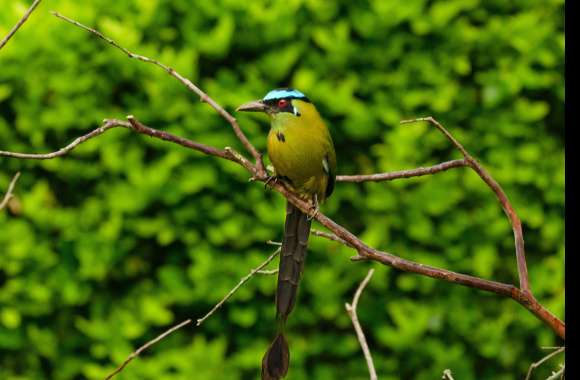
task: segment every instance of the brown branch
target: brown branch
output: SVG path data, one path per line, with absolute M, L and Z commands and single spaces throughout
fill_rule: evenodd
M 414 273 L 466 286 L 494 293 L 514 299 L 552 329 L 560 338 L 565 339 L 565 324 L 550 312 L 528 292 L 522 290 L 513 285 L 485 279 L 423 264 L 402 258 L 393 254 L 375 249 L 368 246 L 352 233 L 319 211 L 315 217 L 318 221 L 332 232 L 338 238 L 343 240 L 344 244 L 356 250 L 359 254 L 351 259 L 356 261 L 363 260 L 372 260 L 388 266 L 394 267 L 402 271 Z M 280 193 L 304 212 L 310 212 L 312 205 L 299 197 L 285 186 L 282 181 L 271 181 L 268 185 Z M 258 178 L 265 183 L 268 178 Z M 332 237 L 331 240 L 340 241 Z
M 0 203 L 0 210 L 4 209 L 10 200 L 13 196 L 13 192 L 16 182 L 21 174 L 18 171 L 13 177 L 3 198 L 1 202 Z
M 22 25 L 26 22 L 29 17 L 39 4 L 42 0 L 35 0 L 22 17 L 14 26 L 9 32 L 0 42 L 0 49 L 2 49 L 7 43 L 15 34 Z
M 339 182 L 354 182 L 358 183 L 363 182 L 370 182 L 389 181 L 398 179 L 416 177 L 420 176 L 431 175 L 454 168 L 469 166 L 467 160 L 462 159 L 444 162 L 430 167 L 421 167 L 409 170 L 404 170 L 393 172 L 380 173 L 365 175 L 340 175 L 335 178 Z
M 367 275 L 363 280 L 356 291 L 351 304 L 347 303 L 345 305 L 346 310 L 353 324 L 357 337 L 365 358 L 369 372 L 370 380 L 377 380 L 377 375 L 371 353 L 368 346 L 365 336 L 357 316 L 357 308 L 360 296 L 361 296 L 362 292 L 370 280 L 374 272 L 374 269 L 370 269 Z
M 126 122 L 116 119 L 105 119 L 102 126 L 88 133 L 77 138 L 66 146 L 54 152 L 42 154 L 21 153 L 17 152 L 0 151 L 0 157 L 41 160 L 57 158 L 66 155 L 83 143 L 111 129 L 121 127 L 133 130 L 138 133 L 177 144 L 190 149 L 209 155 L 229 160 L 238 163 L 250 171 L 253 167 L 249 161 L 244 159 L 241 155 L 230 148 L 219 149 L 159 130 L 146 126 L 139 122 L 134 116 L 129 115 Z
M 257 267 L 251 270 L 249 274 L 242 278 L 238 284 L 233 288 L 204 316 L 197 320 L 196 326 L 200 326 L 203 322 L 211 316 L 244 284 L 255 275 L 261 272 L 263 268 L 267 266 L 280 252 L 280 248 L 278 248 L 263 262 Z M 128 356 L 125 361 L 106 377 L 105 380 L 109 380 L 124 369 L 129 363 L 145 350 L 163 339 L 172 333 L 192 323 L 193 319 L 188 319 L 170 328 L 155 338 L 149 341 L 140 347 Z
M 264 171 L 262 156 L 250 142 L 241 129 L 235 118 L 197 86 L 172 68 L 156 60 L 137 54 L 133 53 L 110 38 L 95 29 L 89 27 L 84 25 L 57 12 L 51 11 L 53 15 L 67 22 L 93 34 L 125 53 L 128 57 L 158 66 L 187 87 L 191 91 L 200 97 L 200 100 L 208 104 L 223 118 L 230 124 L 236 136 L 256 161 L 258 171 Z
M 480 177 L 490 188 L 496 195 L 511 224 L 514 236 L 517 263 L 519 278 L 520 288 L 523 292 L 528 293 L 532 297 L 529 281 L 525 255 L 523 234 L 520 219 L 509 201 L 506 194 L 501 187 L 482 166 L 467 151 L 441 124 L 432 117 L 427 117 L 401 121 L 401 125 L 421 121 L 426 121 L 435 126 L 438 130 L 442 132 L 445 136 L 462 154 L 467 163 Z

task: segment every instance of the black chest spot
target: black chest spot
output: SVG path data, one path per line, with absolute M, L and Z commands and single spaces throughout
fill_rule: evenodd
M 283 142 L 285 142 L 285 137 L 283 133 L 279 131 L 277 133 L 276 131 L 276 136 L 278 140 L 278 141 Z

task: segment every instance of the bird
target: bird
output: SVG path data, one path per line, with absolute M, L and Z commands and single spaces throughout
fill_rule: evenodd
M 261 374 L 262 380 L 278 380 L 286 376 L 289 367 L 290 355 L 288 344 L 285 335 L 285 325 L 289 315 L 295 306 L 299 282 L 302 277 L 312 218 L 318 211 L 318 205 L 323 202 L 332 194 L 335 185 L 336 157 L 333 141 L 329 131 L 321 116 L 312 102 L 300 91 L 290 88 L 279 88 L 268 92 L 262 99 L 249 102 L 238 107 L 237 112 L 262 112 L 269 116 L 271 124 L 267 139 L 267 153 L 274 169 L 273 179 L 285 181 L 302 199 L 311 200 L 314 211 L 313 215 L 307 214 L 287 200 L 284 233 L 281 249 L 276 294 L 276 308 L 277 334 L 263 357 Z

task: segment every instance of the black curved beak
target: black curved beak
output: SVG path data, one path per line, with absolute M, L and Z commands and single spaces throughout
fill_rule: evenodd
M 236 109 L 237 112 L 266 112 L 268 108 L 266 104 L 261 100 L 255 100 L 257 101 L 253 101 L 243 104 Z

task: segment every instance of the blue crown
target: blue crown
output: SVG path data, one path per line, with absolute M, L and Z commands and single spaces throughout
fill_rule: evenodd
M 309 101 L 307 97 L 301 92 L 297 90 L 289 88 L 285 88 L 281 89 L 276 89 L 269 92 L 263 99 L 265 101 L 276 100 L 286 98 L 293 98 L 302 100 Z

